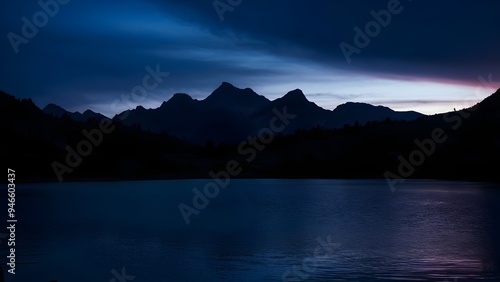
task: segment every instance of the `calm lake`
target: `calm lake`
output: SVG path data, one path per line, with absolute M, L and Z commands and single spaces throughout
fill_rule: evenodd
M 191 216 L 187 226 L 178 207 L 181 202 L 192 206 L 193 188 L 202 189 L 210 180 L 178 180 L 172 181 L 155 181 L 37 184 L 18 184 L 16 188 L 16 275 L 7 274 L 5 268 L 7 249 L 5 239 L 0 245 L 0 257 L 6 281 L 48 282 L 53 279 L 59 282 L 124 281 L 424 281 L 500 281 L 500 187 L 490 184 L 435 181 L 409 181 L 399 185 L 393 194 L 384 180 L 234 180 L 198 214 Z M 1 218 L 3 227 L 6 219 L 6 189 L 2 189 Z

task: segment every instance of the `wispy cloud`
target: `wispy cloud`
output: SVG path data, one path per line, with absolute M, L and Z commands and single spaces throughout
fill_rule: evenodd
M 499 2 L 491 0 L 482 1 L 480 5 L 470 0 L 456 2 L 446 1 L 419 1 L 410 6 L 353 63 L 347 64 L 338 47 L 338 43 L 353 36 L 353 28 L 371 19 L 370 11 L 384 8 L 386 2 L 368 1 L 318 1 L 313 3 L 300 1 L 283 2 L 275 0 L 263 2 L 246 2 L 220 22 L 210 1 L 188 0 L 171 0 L 121 1 L 118 6 L 116 2 L 91 0 L 87 1 L 73 1 L 65 7 L 18 56 L 13 53 L 8 43 L 0 45 L 0 50 L 4 55 L 0 72 L 0 89 L 21 97 L 32 97 L 41 107 L 53 101 L 71 109 L 102 108 L 141 79 L 144 65 L 161 64 L 171 72 L 171 81 L 157 90 L 147 105 L 154 106 L 177 92 L 186 92 L 197 98 L 204 98 L 223 81 L 229 81 L 241 87 L 250 87 L 272 99 L 280 96 L 292 89 L 301 88 L 313 101 L 328 109 L 349 100 L 381 102 L 388 105 L 403 106 L 390 101 L 407 101 L 405 105 L 417 107 L 425 112 L 439 111 L 449 106 L 438 102 L 425 104 L 414 102 L 420 100 L 461 100 L 470 87 L 476 84 L 478 75 L 495 72 L 500 61 L 500 42 L 497 31 L 500 21 L 495 13 L 499 7 Z M 33 14 L 37 1 L 9 2 L 0 30 L 3 35 L 21 28 L 20 17 Z

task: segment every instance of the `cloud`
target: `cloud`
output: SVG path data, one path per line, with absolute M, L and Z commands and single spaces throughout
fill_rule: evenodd
M 241 87 L 251 87 L 273 99 L 292 89 L 301 88 L 307 93 L 325 93 L 321 97 L 309 94 L 311 98 L 317 98 L 320 104 L 330 108 L 349 99 L 365 99 L 372 95 L 383 97 L 386 102 L 403 99 L 416 102 L 419 94 L 399 87 L 418 88 L 420 84 L 448 85 L 446 90 L 436 87 L 431 95 L 444 95 L 444 100 L 452 98 L 457 86 L 469 87 L 477 83 L 477 76 L 497 72 L 500 61 L 500 39 L 497 35 L 500 19 L 495 13 L 500 7 L 500 3 L 493 0 L 482 1 L 480 6 L 472 0 L 454 1 L 400 1 L 404 9 L 399 15 L 393 15 L 391 22 L 361 53 L 354 56 L 352 64 L 347 64 L 338 45 L 343 41 L 349 42 L 353 40 L 355 26 L 362 27 L 373 18 L 369 11 L 387 8 L 388 1 L 287 1 L 244 1 L 231 12 L 226 12 L 224 22 L 220 21 L 211 1 L 191 0 L 99 1 L 72 1 L 60 10 L 29 44 L 21 45 L 19 54 L 15 55 L 7 39 L 0 46 L 0 52 L 4 53 L 0 74 L 0 89 L 21 97 L 32 97 L 41 107 L 53 101 L 69 108 L 83 110 L 88 107 L 103 108 L 121 93 L 126 93 L 141 81 L 146 66 L 159 64 L 171 75 L 151 97 L 150 105 L 158 104 L 176 92 L 186 92 L 197 98 L 204 98 L 223 81 L 229 81 Z M 2 15 L 1 34 L 20 31 L 22 24 L 19 18 L 32 15 L 38 8 L 37 1 L 10 2 Z

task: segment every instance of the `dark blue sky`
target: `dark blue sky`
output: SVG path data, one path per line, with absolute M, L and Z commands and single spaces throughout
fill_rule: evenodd
M 223 81 L 228 81 L 239 87 L 249 87 L 272 100 L 295 88 L 301 88 L 311 101 L 330 109 L 343 102 L 354 101 L 386 105 L 396 109 L 415 109 L 428 114 L 467 106 L 482 98 L 499 85 L 494 83 L 478 95 L 474 88 L 478 85 L 477 77 L 492 75 L 494 81 L 500 81 L 500 2 L 493 0 L 476 1 L 384 0 L 363 1 L 359 0 L 278 1 L 220 0 L 219 5 L 239 4 L 224 13 L 222 22 L 212 0 L 153 0 L 131 1 L 61 0 L 56 11 L 44 19 L 41 5 L 36 1 L 5 0 L 1 11 L 2 57 L 0 89 L 20 97 L 32 97 L 41 108 L 51 101 L 70 110 L 83 110 L 88 108 L 108 114 L 139 104 L 154 108 L 177 92 L 184 92 L 200 99 L 205 97 Z M 111 106 L 113 102 L 143 83 L 147 65 L 170 74 L 146 94 L 145 99 L 131 101 L 129 105 Z M 377 30 L 372 26 L 370 42 L 361 48 L 354 43 L 355 26 L 364 31 L 368 22 L 375 20 L 372 11 L 390 10 L 394 10 L 388 23 Z M 23 35 L 23 17 L 30 21 L 46 22 L 31 39 Z M 342 41 L 358 50 L 350 56 L 350 64 L 339 47 Z

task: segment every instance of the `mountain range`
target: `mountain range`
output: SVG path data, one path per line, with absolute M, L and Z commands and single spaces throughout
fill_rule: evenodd
M 424 115 L 413 111 L 405 112 L 398 112 L 386 107 L 367 104 L 350 102 L 340 105 L 332 111 L 324 109 L 309 101 L 301 90 L 297 89 L 289 92 L 282 97 L 272 101 L 248 88 L 240 89 L 227 82 L 224 82 L 206 98 L 202 100 L 195 100 L 187 94 L 179 93 L 175 95 L 156 109 L 146 109 L 140 106 L 116 115 L 113 120 L 129 126 L 137 125 L 144 130 L 158 133 L 165 132 L 175 137 L 192 143 L 203 144 L 208 141 L 230 143 L 239 142 L 266 126 L 273 115 L 273 109 L 282 110 L 285 106 L 288 112 L 298 116 L 284 129 L 283 134 L 289 134 L 294 132 L 298 129 L 306 130 L 318 127 L 329 129 L 341 128 L 345 125 L 364 124 L 370 121 L 381 121 L 385 119 L 405 120 L 407 121 L 416 119 Z M 61 117 L 65 112 L 71 118 L 78 121 L 85 121 L 89 118 L 101 119 L 103 116 L 88 110 L 83 113 L 71 113 L 54 104 L 50 104 L 42 110 L 46 113 Z M 127 117 L 121 120 L 120 116 Z
M 89 109 L 83 112 L 84 113 L 76 112 L 70 112 L 59 106 L 55 104 L 51 103 L 45 107 L 43 108 L 43 112 L 49 114 L 51 114 L 56 117 L 60 117 L 60 118 L 66 115 L 70 118 L 76 121 L 85 122 L 90 118 L 93 118 L 97 120 L 100 120 L 107 117 L 99 113 L 96 113 Z
M 208 178 L 211 172 L 224 171 L 229 161 L 237 161 L 242 168 L 238 178 L 385 178 L 398 182 L 406 178 L 451 179 L 486 181 L 500 181 L 496 164 L 500 157 L 500 89 L 473 107 L 441 114 L 427 116 L 412 112 L 396 112 L 384 107 L 355 103 L 345 103 L 330 112 L 307 100 L 301 90 L 295 90 L 272 102 L 249 89 L 239 89 L 225 82 L 205 99 L 198 101 L 185 94 L 177 94 L 156 109 L 137 108 L 123 113 L 129 115 L 122 120 L 119 115 L 110 120 L 97 113 L 86 111 L 82 113 L 70 113 L 54 105 L 47 106 L 43 111 L 29 99 L 20 99 L 0 91 L 0 129 L 6 137 L 0 149 L 0 163 L 21 172 L 17 181 L 58 181 L 196 178 Z M 250 144 L 248 136 L 262 126 L 268 126 L 274 108 L 281 109 L 286 106 L 288 112 L 297 116 L 287 127 L 287 132 L 275 135 L 270 143 Z M 102 133 L 103 123 L 106 119 L 113 132 Z M 53 164 L 66 167 L 58 172 Z M 239 138 L 235 136 L 245 136 L 235 142 L 225 141 Z M 219 143 L 209 141 L 225 140 Z

